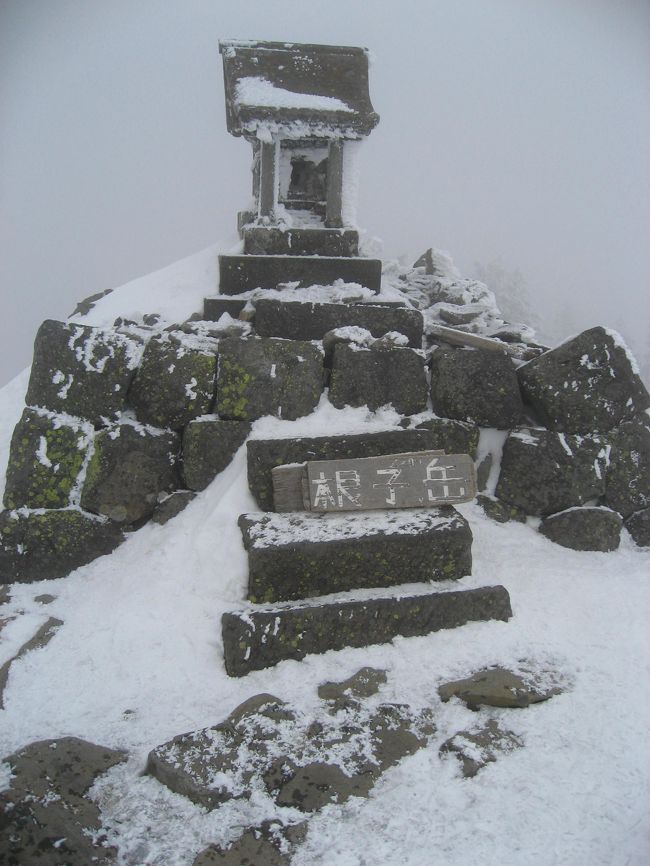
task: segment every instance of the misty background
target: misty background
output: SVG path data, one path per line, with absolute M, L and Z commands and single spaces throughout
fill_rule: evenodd
M 370 96 L 382 120 L 362 148 L 359 225 L 384 241 L 384 258 L 400 257 L 410 265 L 429 245 L 449 251 L 463 274 L 487 280 L 505 314 L 537 326 L 541 337 L 551 343 L 598 323 L 620 329 L 650 380 L 650 4 L 645 0 L 318 0 L 167 0 L 0 0 L 0 283 L 3 301 L 0 338 L 0 385 L 30 363 L 34 334 L 43 318 L 66 318 L 80 299 L 158 269 L 218 241 L 235 243 L 236 212 L 249 200 L 251 147 L 226 133 L 219 39 L 229 37 L 366 46 L 372 53 Z

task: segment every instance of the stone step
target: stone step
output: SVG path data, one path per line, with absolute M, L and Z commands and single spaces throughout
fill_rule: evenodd
M 274 511 L 272 469 L 277 466 L 314 460 L 350 459 L 439 449 L 449 453 L 468 453 L 474 457 L 477 440 L 477 428 L 464 422 L 447 419 L 433 419 L 424 423 L 428 426 L 423 429 L 396 429 L 372 433 L 286 439 L 255 439 L 247 441 L 247 468 L 249 488 L 261 510 Z
M 243 676 L 252 671 L 270 667 L 286 659 L 302 660 L 308 654 L 390 642 L 395 637 L 421 636 L 443 629 L 455 628 L 474 621 L 500 620 L 507 621 L 512 615 L 509 594 L 503 586 L 496 585 L 474 589 L 364 599 L 340 600 L 328 603 L 253 608 L 226 613 L 222 617 L 222 633 L 226 671 L 231 676 Z
M 243 229 L 244 255 L 274 255 L 354 257 L 358 256 L 358 231 L 350 229 L 300 228 L 279 229 L 274 227 L 248 226 Z
M 381 261 L 376 259 L 344 257 L 248 255 L 219 255 L 220 293 L 227 295 L 237 295 L 257 288 L 273 289 L 282 283 L 298 283 L 299 287 L 306 287 L 314 285 L 332 285 L 338 278 L 348 283 L 356 283 L 375 291 L 380 290 L 381 280 Z
M 270 336 L 294 339 L 321 340 L 328 331 L 339 327 L 356 326 L 366 329 L 375 337 L 380 337 L 388 332 L 396 331 L 408 337 L 408 345 L 418 349 L 422 347 L 423 317 L 419 311 L 401 307 L 385 307 L 381 305 L 358 304 L 318 303 L 294 301 L 283 301 L 265 298 L 255 302 L 255 329 L 260 336 Z
M 366 512 L 331 514 L 243 514 L 239 520 L 249 564 L 248 599 L 256 604 L 295 600 L 359 589 L 393 586 L 405 583 L 458 579 L 471 573 L 472 534 L 468 523 L 451 505 L 426 509 L 407 509 L 388 512 Z

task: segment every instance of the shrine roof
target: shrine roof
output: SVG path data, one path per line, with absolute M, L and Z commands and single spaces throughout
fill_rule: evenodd
M 368 135 L 380 120 L 370 101 L 368 82 L 368 53 L 364 48 L 306 44 L 236 40 L 221 40 L 218 46 L 223 58 L 226 105 L 227 127 L 231 135 L 251 137 L 278 134 L 283 137 L 296 138 L 315 136 L 334 138 L 356 138 Z

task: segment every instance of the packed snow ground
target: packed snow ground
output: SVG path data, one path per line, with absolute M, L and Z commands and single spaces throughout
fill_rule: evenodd
M 612 554 L 575 552 L 553 545 L 529 525 L 492 523 L 474 503 L 459 506 L 474 531 L 473 574 L 459 583 L 466 588 L 502 583 L 511 595 L 514 614 L 510 622 L 476 623 L 425 637 L 395 640 L 392 644 L 312 656 L 233 680 L 224 671 L 220 633 L 221 613 L 245 606 L 246 559 L 236 522 L 238 514 L 257 510 L 247 485 L 244 446 L 227 469 L 167 526 L 146 525 L 113 553 L 59 580 L 15 586 L 1 616 L 16 616 L 0 634 L 1 665 L 52 615 L 64 623 L 47 647 L 27 654 L 12 666 L 0 720 L 0 755 L 6 755 L 34 740 L 72 735 L 130 752 L 129 762 L 110 771 L 94 788 L 113 842 L 120 847 L 120 862 L 132 866 L 188 866 L 206 844 L 236 838 L 245 827 L 272 816 L 301 817 L 300 813 L 278 808 L 262 793 L 208 812 L 142 774 L 148 750 L 177 734 L 215 724 L 247 697 L 268 691 L 304 710 L 316 706 L 318 683 L 346 678 L 366 664 L 387 669 L 388 679 L 376 699 L 435 708 L 439 732 L 431 745 L 387 772 L 367 798 L 327 807 L 311 819 L 307 839 L 293 861 L 296 866 L 464 866 L 476 862 L 496 866 L 644 866 L 650 860 L 650 556 L 624 534 L 620 549 Z M 107 295 L 83 322 L 97 324 L 156 310 L 175 321 L 200 308 L 202 297 L 212 290 L 215 258 L 212 250 Z M 436 686 L 492 664 L 514 667 L 524 663 L 561 673 L 570 685 L 564 693 L 529 709 L 469 711 L 457 701 L 441 704 Z M 462 779 L 456 759 L 438 757 L 438 747 L 448 737 L 493 716 L 524 739 L 525 747 L 484 768 L 475 779 Z M 334 409 L 324 396 L 315 414 L 293 423 L 267 418 L 253 424 L 254 437 L 334 434 L 389 429 L 400 421 L 392 410 Z M 21 412 L 28 375 L 24 373 L 0 391 L 0 472 L 4 471 L 12 429 Z M 49 606 L 34 600 L 45 592 L 57 597 Z

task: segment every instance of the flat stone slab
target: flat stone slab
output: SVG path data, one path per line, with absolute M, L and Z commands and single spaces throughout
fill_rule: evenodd
M 97 776 L 126 759 L 126 754 L 72 737 L 35 742 L 4 759 L 9 765 L 12 773 L 11 786 L 0 794 L 0 820 L 4 831 L 0 836 L 0 861 L 8 866 L 25 866 L 38 863 L 44 866 L 106 866 L 115 862 L 116 850 L 106 845 L 105 837 L 101 838 L 102 819 L 97 805 L 85 795 Z
M 423 358 L 416 350 L 407 348 L 367 349 L 339 342 L 334 348 L 328 400 L 337 408 L 366 406 L 372 411 L 390 403 L 399 414 L 410 415 L 425 411 L 427 407 L 427 384 Z
M 284 826 L 278 822 L 268 821 L 258 826 L 249 828 L 236 840 L 225 846 L 213 844 L 199 853 L 191 866 L 255 866 L 290 866 L 292 856 L 296 848 L 305 838 L 307 831 L 307 820 L 296 824 Z
M 510 753 L 524 745 L 523 740 L 513 732 L 501 727 L 497 721 L 492 719 L 479 728 L 468 731 L 461 731 L 443 743 L 439 750 L 441 755 L 452 754 L 461 762 L 462 775 L 466 778 L 472 778 L 482 769 L 490 763 L 495 762 L 501 755 Z
M 545 701 L 562 692 L 561 677 L 549 671 L 530 671 L 523 675 L 497 666 L 481 670 L 464 679 L 443 684 L 437 689 L 442 702 L 447 702 L 453 697 L 457 697 L 465 703 L 470 710 L 477 710 L 483 706 L 506 708 L 524 708 L 532 704 Z
M 220 278 L 219 289 L 222 295 L 237 295 L 257 288 L 272 289 L 283 283 L 297 283 L 299 288 L 317 285 L 331 285 L 337 280 L 342 280 L 347 283 L 355 283 L 378 292 L 381 284 L 381 260 L 349 257 L 245 255 L 219 255 Z
M 535 428 L 520 428 L 510 433 L 504 446 L 499 479 L 495 492 L 498 499 L 522 509 L 529 515 L 546 515 L 599 498 L 605 493 L 605 480 L 608 450 L 607 442 L 595 436 L 578 436 Z
M 364 328 L 374 337 L 378 338 L 389 332 L 399 332 L 407 337 L 409 347 L 420 349 L 422 345 L 423 323 L 422 313 L 416 310 L 367 304 L 351 304 L 315 303 L 269 299 L 260 299 L 255 302 L 255 329 L 260 336 L 273 336 L 291 339 L 321 340 L 330 330 L 352 326 Z
M 358 231 L 350 229 L 312 228 L 293 228 L 283 229 L 261 226 L 246 226 L 243 231 L 244 255 L 279 255 L 345 257 L 358 256 Z
M 46 319 L 40 327 L 35 340 L 34 353 L 26 399 L 27 405 L 44 407 L 52 411 L 86 419 L 98 425 L 112 419 L 123 409 L 129 386 L 141 357 L 143 347 L 137 341 L 118 332 Z
M 284 340 L 272 338 L 254 338 L 248 339 L 228 338 L 219 342 L 216 413 L 226 420 L 251 421 L 269 414 L 289 421 L 311 413 L 319 401 L 323 385 L 323 358 L 319 349 L 309 342 Z
M 265 789 L 277 805 L 292 807 L 304 812 L 313 812 L 330 803 L 343 803 L 352 796 L 366 796 L 383 771 L 425 746 L 435 731 L 431 710 L 416 710 L 401 704 L 381 704 L 371 707 L 358 703 L 349 703 L 333 712 L 331 704 L 317 706 L 311 713 L 300 712 L 271 694 L 259 694 L 248 699 L 217 725 L 178 736 L 152 750 L 148 757 L 146 772 L 175 792 L 210 810 L 234 798 L 249 798 L 255 790 Z
M 296 514 L 242 515 L 239 520 L 249 563 L 248 599 L 257 603 L 294 600 L 363 588 L 392 586 L 404 583 L 457 579 L 471 573 L 471 553 L 472 535 L 468 522 L 450 505 L 426 510 L 324 515 Z
M 629 354 L 621 337 L 616 332 L 596 326 L 544 353 L 518 369 L 517 373 L 524 396 L 535 408 L 544 424 L 551 429 L 574 433 L 605 432 L 650 406 L 650 396 L 639 376 L 635 361 Z
M 472 621 L 500 620 L 507 621 L 512 615 L 509 596 L 505 587 L 498 586 L 407 596 L 392 596 L 360 600 L 346 600 L 323 604 L 308 604 L 247 610 L 223 614 L 222 633 L 226 671 L 231 676 L 243 676 L 251 671 L 270 667 L 286 659 L 300 660 L 309 654 L 389 642 L 396 636 L 408 637 L 425 635 L 443 629 L 458 627 Z
M 550 540 L 564 547 L 575 550 L 607 552 L 618 549 L 620 542 L 620 535 L 623 521 L 621 515 L 607 507 L 589 507 L 584 506 L 572 508 L 544 517 L 538 531 Z
M 289 439 L 256 439 L 247 441 L 247 464 L 249 488 L 260 508 L 265 511 L 272 511 L 274 507 L 272 469 L 277 466 L 314 460 L 352 459 L 416 451 L 436 450 L 458 441 L 455 437 L 451 440 L 439 426 L 434 426 L 430 429 L 397 429 L 379 432 L 336 436 L 304 437 Z M 444 449 L 464 451 L 463 447 Z

